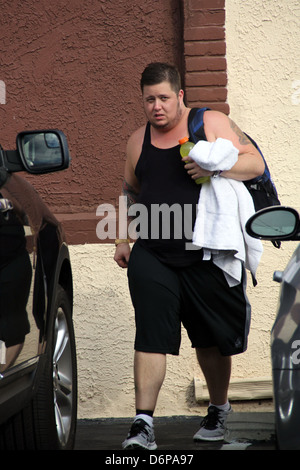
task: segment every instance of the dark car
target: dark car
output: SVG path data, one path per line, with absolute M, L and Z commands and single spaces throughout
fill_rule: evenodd
M 271 333 L 271 354 L 275 411 L 276 432 L 278 448 L 284 450 L 300 450 L 300 244 L 299 244 L 284 271 L 274 273 L 274 280 L 281 283 L 277 315 Z M 275 241 L 300 240 L 300 225 L 298 212 L 292 208 L 278 206 L 259 211 L 249 219 L 246 225 L 247 232 L 253 237 L 262 239 Z
M 70 159 L 66 137 L 61 131 L 55 130 L 21 132 L 17 137 L 16 150 L 0 150 L 0 449 L 27 450 L 72 449 L 74 444 L 77 414 L 77 377 L 74 329 L 72 320 L 73 290 L 72 273 L 69 253 L 62 228 L 30 183 L 19 172 L 25 171 L 36 175 L 61 170 L 69 167 Z

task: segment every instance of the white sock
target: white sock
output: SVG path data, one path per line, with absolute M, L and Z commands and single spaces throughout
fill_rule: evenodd
M 213 406 L 223 411 L 228 411 L 230 408 L 230 404 L 228 400 L 225 404 L 221 405 L 215 405 L 211 403 L 209 403 L 209 406 Z
M 153 417 L 150 416 L 145 414 L 139 414 L 135 416 L 134 421 L 138 419 L 143 419 L 149 426 L 153 426 Z

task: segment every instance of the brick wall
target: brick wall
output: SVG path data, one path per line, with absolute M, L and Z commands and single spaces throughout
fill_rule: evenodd
M 227 96 L 226 48 L 225 35 L 225 0 L 188 0 L 183 2 L 184 20 L 184 47 L 185 75 L 184 80 L 185 84 L 186 100 L 189 106 L 196 107 L 208 106 L 212 108 L 223 112 L 229 114 L 229 106 L 226 102 Z

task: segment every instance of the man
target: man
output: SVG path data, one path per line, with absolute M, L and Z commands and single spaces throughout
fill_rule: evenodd
M 231 369 L 231 355 L 245 351 L 249 322 L 249 307 L 245 293 L 245 275 L 240 285 L 229 288 L 221 271 L 209 261 L 202 261 L 202 250 L 186 250 L 186 242 L 191 240 L 184 230 L 181 237 L 177 236 L 175 220 L 170 220 L 170 237 L 165 239 L 160 230 L 159 235 L 151 238 L 151 209 L 158 204 L 178 204 L 184 209 L 188 203 L 195 208 L 191 221 L 191 232 L 195 219 L 200 187 L 194 181 L 201 176 L 212 176 L 212 172 L 202 169 L 188 157 L 183 164 L 179 152 L 179 140 L 188 135 L 188 117 L 190 110 L 184 103 L 184 94 L 177 69 L 164 63 L 154 63 L 147 66 L 142 75 L 141 86 L 144 109 L 148 123 L 134 132 L 128 141 L 123 190 L 130 203 L 138 202 L 147 208 L 149 231 L 137 240 L 131 253 L 129 242 L 126 238 L 116 240 L 115 261 L 123 268 L 128 267 L 129 286 L 136 317 L 136 334 L 134 368 L 136 403 L 136 417 L 122 448 L 142 447 L 151 450 L 156 448 L 153 429 L 153 415 L 161 386 L 165 375 L 167 354 L 179 354 L 181 321 L 185 327 L 197 354 L 198 361 L 207 382 L 210 398 L 208 413 L 194 437 L 195 440 L 220 440 L 224 438 L 226 417 L 231 410 L 227 395 Z M 219 177 L 242 181 L 256 177 L 264 172 L 264 163 L 259 153 L 239 129 L 225 114 L 215 111 L 206 111 L 204 115 L 204 128 L 207 140 L 212 143 L 219 137 L 230 140 L 239 152 L 238 161 L 229 171 L 223 171 Z M 237 347 L 233 342 L 237 336 L 242 339 Z

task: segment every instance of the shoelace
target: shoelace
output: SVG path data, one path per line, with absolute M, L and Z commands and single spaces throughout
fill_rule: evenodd
M 148 438 L 150 434 L 150 429 L 148 425 L 142 421 L 140 420 L 136 420 L 132 425 L 130 432 L 130 437 L 133 437 L 137 435 L 138 434 L 144 434 L 146 438 Z
M 208 414 L 203 419 L 201 425 L 202 426 L 208 429 L 214 429 L 218 424 L 223 427 L 224 427 L 222 420 L 219 415 L 220 415 L 220 411 L 218 409 L 214 408 L 210 408 L 209 410 L 208 408 Z

